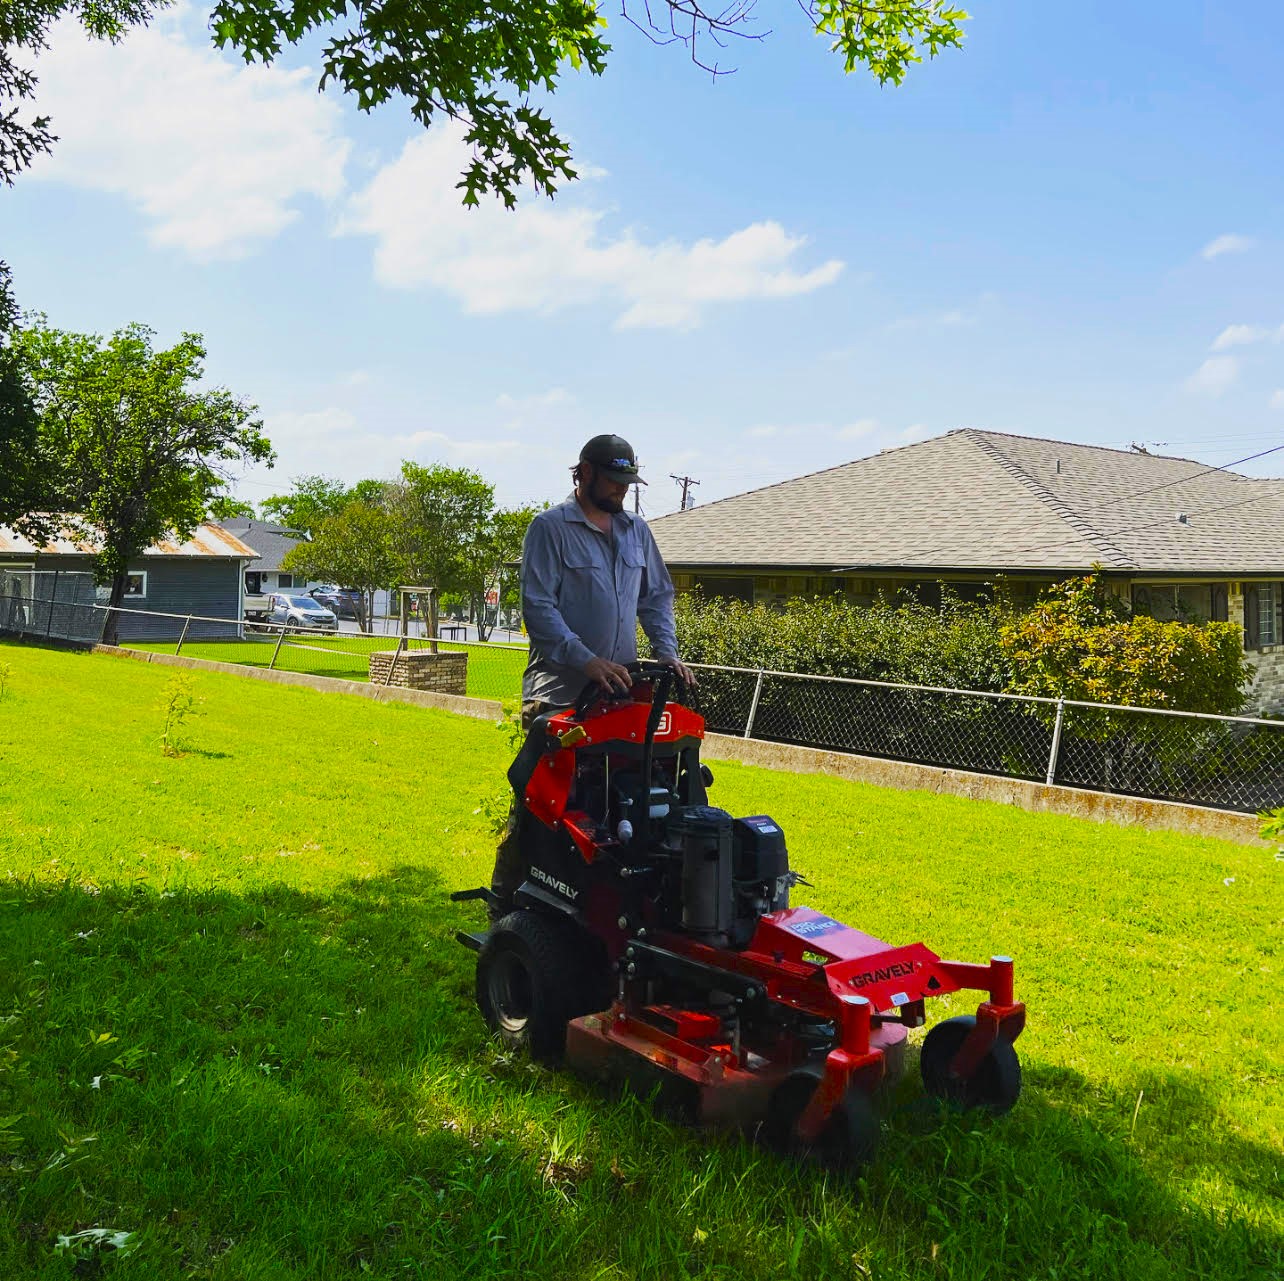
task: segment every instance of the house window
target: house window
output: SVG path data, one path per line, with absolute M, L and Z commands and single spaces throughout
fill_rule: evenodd
M 1262 584 L 1257 587 L 1257 634 L 1259 647 L 1277 644 L 1275 598 L 1275 584 Z
M 126 574 L 125 588 L 123 594 L 124 598 L 145 599 L 147 595 L 147 571 L 131 571 Z M 95 590 L 96 599 L 101 603 L 108 601 L 111 596 L 112 584 L 110 582 L 103 584 L 97 584 Z
M 288 589 L 294 587 L 294 575 L 281 572 L 278 576 L 280 587 Z
M 1152 617 L 1159 621 L 1178 621 L 1192 623 L 1227 620 L 1227 596 L 1225 583 L 1134 585 L 1132 589 L 1132 607 L 1134 612 Z
M 259 572 L 247 572 L 245 575 L 245 589 L 247 594 L 254 595 L 259 595 L 263 592 L 262 581 L 263 575 Z

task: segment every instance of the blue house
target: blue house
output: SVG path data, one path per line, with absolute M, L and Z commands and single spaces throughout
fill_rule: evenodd
M 215 524 L 202 524 L 184 541 L 161 539 L 130 563 L 118 632 L 120 641 L 177 638 L 190 618 L 189 638 L 239 635 L 242 624 L 243 570 L 259 553 Z M 68 530 L 40 546 L 10 528 L 0 526 L 0 632 L 95 640 L 101 635 L 110 588 L 95 585 L 91 571 L 92 541 Z

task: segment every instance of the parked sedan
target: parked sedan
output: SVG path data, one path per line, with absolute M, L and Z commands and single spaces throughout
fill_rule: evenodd
M 319 586 L 309 590 L 308 595 L 332 611 L 340 618 L 349 618 L 359 622 L 362 617 L 363 601 L 361 592 L 357 589 L 332 586 Z
M 338 628 L 338 619 L 335 613 L 310 597 L 274 594 L 271 599 L 270 622 L 285 625 L 288 630 L 335 633 Z

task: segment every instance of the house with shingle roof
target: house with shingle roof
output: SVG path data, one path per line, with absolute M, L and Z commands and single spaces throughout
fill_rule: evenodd
M 272 523 L 246 518 L 225 521 L 221 527 L 237 539 L 251 544 L 258 554 L 254 560 L 247 564 L 245 572 L 245 591 L 247 595 L 269 594 L 278 591 L 305 590 L 314 584 L 301 576 L 282 570 L 282 561 L 289 551 L 308 539 L 305 533 Z
M 1137 610 L 1157 617 L 1236 621 L 1244 628 L 1246 649 L 1259 672 L 1254 697 L 1259 706 L 1284 705 L 1284 480 L 1253 478 L 1188 459 L 962 428 L 932 439 L 656 519 L 650 525 L 678 589 L 778 604 L 792 596 L 839 593 L 856 602 L 871 603 L 880 595 L 910 588 L 929 601 L 946 585 L 967 599 L 1001 576 L 1017 599 L 1099 564 L 1112 588 Z

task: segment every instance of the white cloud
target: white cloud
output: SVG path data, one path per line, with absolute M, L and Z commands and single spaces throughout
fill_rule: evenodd
M 356 430 L 358 423 L 354 414 L 344 408 L 328 407 L 320 410 L 300 411 L 282 411 L 265 415 L 265 432 L 275 445 L 282 441 L 305 442 L 321 437 L 332 437 L 350 433 Z
M 1212 345 L 1212 350 L 1220 351 L 1243 345 L 1248 345 L 1265 340 L 1272 335 L 1272 331 L 1259 326 L 1243 324 L 1233 324 L 1226 327 L 1218 336 Z
M 837 429 L 836 434 L 840 439 L 859 439 L 884 429 L 878 418 L 863 418 Z
M 1271 409 L 1277 409 L 1284 410 L 1284 387 L 1274 391 L 1269 402 Z
M 761 425 L 750 428 L 746 434 L 750 437 L 755 438 L 769 438 L 775 436 L 779 433 L 779 428 L 775 425 Z
M 1254 247 L 1257 242 L 1252 238 L 1236 234 L 1225 234 L 1215 238 L 1204 246 L 1200 252 L 1202 257 L 1207 260 L 1212 260 L 1225 254 L 1232 253 L 1244 252 Z
M 224 58 L 208 46 L 207 33 L 185 37 L 197 15 L 189 8 L 162 14 L 151 27 L 135 30 L 119 45 L 87 39 L 71 19 L 57 25 L 51 34 L 51 51 L 38 60 L 40 107 L 50 115 L 59 140 L 52 153 L 32 166 L 31 178 L 117 194 L 136 205 L 150 224 L 150 239 L 158 245 L 176 248 L 199 260 L 237 257 L 297 219 L 300 197 L 334 200 L 343 192 L 343 172 L 350 145 L 341 135 L 339 103 L 316 92 L 316 72 L 249 65 Z
M 506 412 L 522 414 L 561 407 L 574 403 L 575 395 L 563 387 L 555 387 L 541 393 L 532 393 L 514 396 L 508 393 L 502 393 L 496 399 L 495 405 Z
M 615 235 L 604 230 L 604 212 L 580 206 L 539 202 L 529 195 L 511 212 L 492 202 L 471 210 L 462 207 L 456 184 L 466 158 L 457 129 L 442 127 L 408 141 L 399 158 L 381 170 L 364 190 L 352 197 L 341 231 L 375 237 L 375 277 L 391 288 L 435 288 L 455 296 L 469 313 L 488 314 L 524 310 L 548 313 L 573 305 L 605 303 L 619 308 L 617 327 L 689 328 L 699 323 L 704 308 L 712 303 L 801 295 L 833 283 L 844 267 L 837 259 L 803 271 L 793 267 L 806 242 L 772 221 L 756 222 L 719 240 L 645 242 L 631 229 Z
M 1194 374 L 1187 379 L 1185 385 L 1188 391 L 1213 395 L 1219 395 L 1235 382 L 1239 373 L 1239 359 L 1233 356 L 1215 356 L 1207 359 Z

